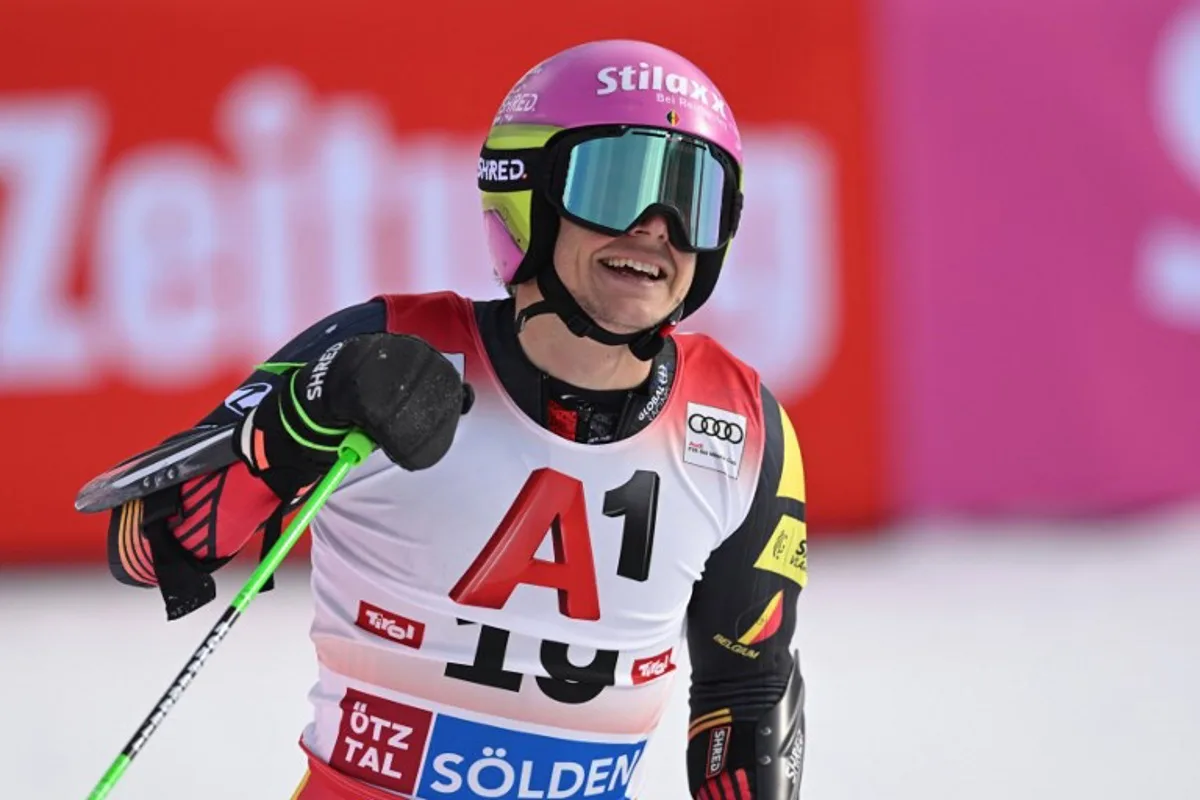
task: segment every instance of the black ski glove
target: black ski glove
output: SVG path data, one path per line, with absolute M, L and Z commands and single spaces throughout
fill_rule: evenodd
M 285 375 L 277 391 L 250 414 L 237 434 L 239 455 L 280 497 L 289 498 L 295 491 L 320 477 L 336 461 L 338 444 L 353 427 L 361 430 L 394 462 L 408 471 L 430 468 L 445 455 L 453 441 L 459 418 L 469 410 L 474 394 L 449 361 L 423 339 L 408 335 L 376 333 L 353 336 L 330 346 L 318 359 Z

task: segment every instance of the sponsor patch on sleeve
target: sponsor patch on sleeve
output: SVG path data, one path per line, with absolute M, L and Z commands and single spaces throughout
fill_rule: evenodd
M 754 563 L 755 568 L 781 575 L 804 587 L 807 581 L 807 558 L 806 523 L 787 514 L 782 514 L 770 539 Z

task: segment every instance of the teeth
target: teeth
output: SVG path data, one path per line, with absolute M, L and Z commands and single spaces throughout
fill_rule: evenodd
M 625 258 L 612 258 L 606 259 L 602 262 L 611 267 L 626 268 L 634 270 L 655 278 L 659 277 L 660 273 L 660 268 L 656 265 L 649 264 L 631 259 Z

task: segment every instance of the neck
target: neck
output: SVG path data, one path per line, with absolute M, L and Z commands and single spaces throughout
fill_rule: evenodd
M 574 335 L 556 314 L 546 313 L 529 319 L 517 337 L 525 355 L 538 369 L 555 378 L 581 389 L 602 390 L 629 389 L 642 384 L 650 375 L 651 363 L 636 358 L 626 345 L 606 345 L 588 338 Z M 533 282 L 516 286 L 516 312 L 543 298 Z

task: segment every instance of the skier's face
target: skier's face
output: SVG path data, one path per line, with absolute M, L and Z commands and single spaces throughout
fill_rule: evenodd
M 617 237 L 594 232 L 561 218 L 554 256 L 555 267 L 563 283 L 586 313 L 602 326 L 615 333 L 629 333 L 645 329 L 662 321 L 684 299 L 692 283 L 697 254 L 678 251 L 670 244 L 666 221 L 660 216 L 652 216 L 640 222 L 627 234 Z

